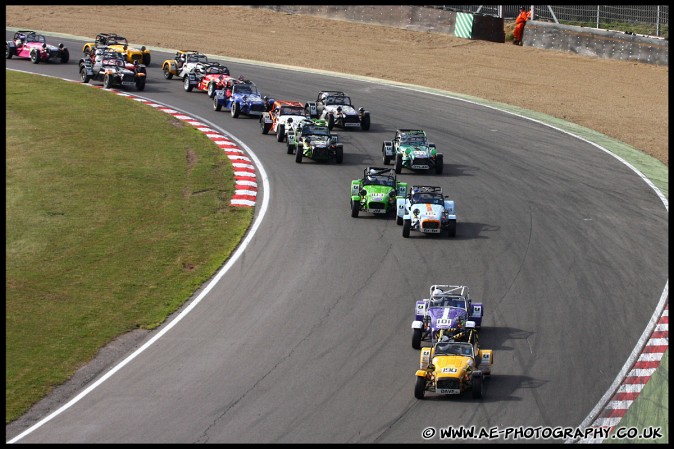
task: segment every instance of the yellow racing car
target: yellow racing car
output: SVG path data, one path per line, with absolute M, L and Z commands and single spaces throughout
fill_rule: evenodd
M 137 62 L 149 66 L 151 61 L 151 57 L 150 50 L 143 46 L 139 48 L 129 46 L 126 38 L 116 34 L 108 33 L 101 33 L 96 36 L 94 43 L 86 43 L 83 47 L 83 53 L 87 56 L 91 56 L 95 52 L 96 48 L 107 47 L 112 50 L 122 53 L 126 61 L 132 63 Z
M 492 350 L 479 349 L 476 336 L 459 339 L 458 335 L 451 338 L 445 336 L 434 343 L 432 347 L 422 347 L 420 355 L 420 369 L 416 371 L 415 398 L 423 400 L 426 391 L 447 395 L 459 395 L 466 391 L 470 390 L 473 398 L 480 399 L 483 395 L 483 384 L 484 376 L 491 374 L 493 362 Z M 463 332 L 477 332 L 473 329 L 467 329 Z

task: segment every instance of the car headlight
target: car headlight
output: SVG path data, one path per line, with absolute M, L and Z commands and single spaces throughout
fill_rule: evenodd
M 413 215 L 416 217 L 418 217 L 418 216 L 420 212 L 420 210 L 418 209 L 414 209 L 413 211 Z

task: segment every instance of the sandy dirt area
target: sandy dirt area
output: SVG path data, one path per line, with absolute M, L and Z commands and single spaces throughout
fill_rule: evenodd
M 99 32 L 114 32 L 125 36 L 132 44 L 170 48 L 190 48 L 211 54 L 355 74 L 426 86 L 509 104 L 548 114 L 595 130 L 624 142 L 668 164 L 668 67 L 639 63 L 591 58 L 562 52 L 481 41 L 473 41 L 436 33 L 421 32 L 327 19 L 305 15 L 280 13 L 265 9 L 240 6 L 50 6 L 6 6 L 6 26 L 94 37 Z

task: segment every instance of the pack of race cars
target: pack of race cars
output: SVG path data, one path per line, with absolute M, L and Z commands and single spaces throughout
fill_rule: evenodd
M 257 118 L 262 134 L 273 134 L 299 164 L 305 158 L 320 162 L 343 163 L 344 151 L 339 136 L 332 132 L 334 128 L 370 130 L 370 113 L 362 107 L 356 108 L 344 92 L 332 90 L 320 91 L 314 101 L 271 99 L 261 93 L 254 83 L 242 76 L 234 78 L 227 67 L 218 62 L 209 61 L 206 55 L 196 50 L 178 50 L 173 58 L 163 62 L 162 69 L 165 79 L 180 79 L 186 92 L 205 91 L 215 111 L 227 110 L 234 119 L 242 115 Z M 420 363 L 415 375 L 414 397 L 423 399 L 427 391 L 443 395 L 459 395 L 469 390 L 473 398 L 482 398 L 484 378 L 492 373 L 493 350 L 479 348 L 477 331 L 482 327 L 483 305 L 470 299 L 468 286 L 439 284 L 430 286 L 429 297 L 416 301 L 412 331 L 412 347 L 420 352 Z M 425 131 L 420 129 L 398 128 L 392 140 L 382 142 L 382 167 L 368 166 L 363 171 L 363 176 L 351 181 L 350 206 L 352 217 L 356 218 L 362 213 L 395 218 L 404 238 L 409 238 L 412 231 L 429 234 L 456 236 L 457 220 L 454 201 L 443 194 L 442 187 L 430 185 L 410 185 L 396 178 L 404 168 L 414 171 L 423 170 L 437 174 L 443 173 L 443 156 L 429 140 Z M 78 68 L 82 83 L 99 80 L 105 88 L 135 86 L 140 92 L 145 88 L 150 52 L 146 47 L 130 47 L 125 37 L 110 33 L 97 34 L 94 42 L 85 44 Z M 61 44 L 55 46 L 47 44 L 45 36 L 29 30 L 16 31 L 13 39 L 6 42 L 6 60 L 15 57 L 30 59 L 33 63 L 48 62 L 68 63 L 69 51 Z

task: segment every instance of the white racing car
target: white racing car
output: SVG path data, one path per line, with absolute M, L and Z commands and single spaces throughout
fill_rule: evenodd
M 448 199 L 443 195 L 441 186 L 424 186 L 414 185 L 406 197 L 397 199 L 397 214 L 396 223 L 403 226 L 402 237 L 409 238 L 411 230 L 429 234 L 440 234 L 445 230 L 450 238 L 456 236 L 456 218 L 454 201 Z
M 366 131 L 370 129 L 370 113 L 363 108 L 356 109 L 351 103 L 351 99 L 344 92 L 338 91 L 322 91 L 318 93 L 316 101 L 310 101 L 305 104 L 306 115 L 311 118 L 316 118 L 325 120 L 328 124 L 330 131 L 334 126 L 338 126 L 344 129 L 359 128 Z

